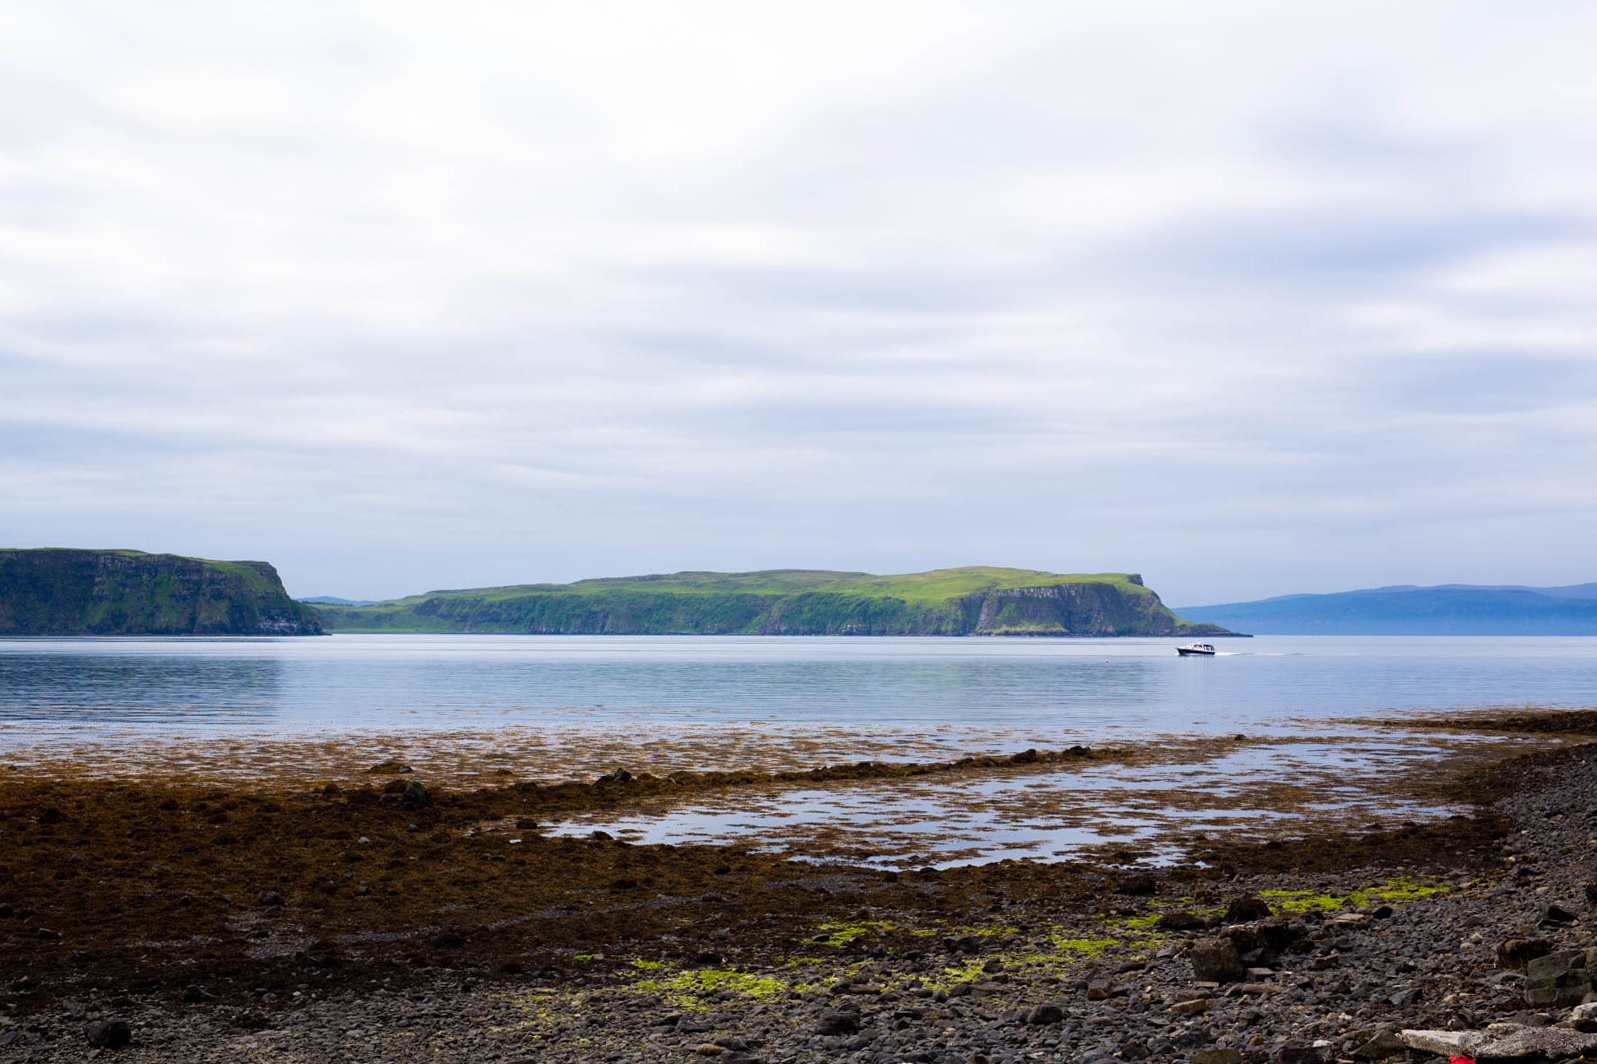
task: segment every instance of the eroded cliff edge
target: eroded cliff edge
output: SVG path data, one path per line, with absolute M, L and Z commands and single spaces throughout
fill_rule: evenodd
M 0 551 L 0 635 L 321 635 L 321 618 L 316 610 L 289 598 L 274 567 L 262 561 L 218 561 L 136 551 L 49 548 Z

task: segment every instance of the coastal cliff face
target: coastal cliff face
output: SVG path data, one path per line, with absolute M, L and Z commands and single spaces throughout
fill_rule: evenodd
M 318 635 L 323 631 L 317 610 L 291 600 L 272 565 L 257 561 L 224 562 L 126 550 L 39 549 L 35 550 L 0 550 L 0 635 Z
M 1070 577 L 1031 571 L 974 568 L 890 577 L 795 570 L 748 574 L 693 573 L 552 585 L 440 592 L 364 607 L 322 607 L 330 631 L 399 632 L 411 631 L 542 634 L 698 634 L 923 636 L 928 635 L 1144 636 L 1233 634 L 1216 625 L 1192 624 L 1174 615 L 1133 573 Z
M 1219 626 L 1186 622 L 1169 611 L 1154 593 L 1128 595 L 1109 584 L 1069 584 L 1044 587 L 998 589 L 969 599 L 976 612 L 971 634 L 994 635 L 1113 636 L 1221 635 L 1230 633 Z

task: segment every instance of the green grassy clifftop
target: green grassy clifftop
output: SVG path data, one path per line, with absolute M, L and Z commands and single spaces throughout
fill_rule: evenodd
M 289 599 L 273 566 L 259 561 L 215 561 L 128 550 L 49 549 L 0 550 L 0 635 L 321 635 L 321 619 L 315 609 Z
M 1083 636 L 1232 634 L 1216 625 L 1190 623 L 1172 613 L 1135 574 L 1072 575 L 991 567 L 967 567 L 888 576 L 834 571 L 776 570 L 748 573 L 695 572 L 465 590 L 438 591 L 363 607 L 320 606 L 327 629 L 340 632 L 455 632 L 551 634 L 962 635 L 1058 635 Z

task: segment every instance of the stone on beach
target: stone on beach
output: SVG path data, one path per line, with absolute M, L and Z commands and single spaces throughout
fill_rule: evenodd
M 86 1031 L 86 1039 L 91 1047 L 111 1049 L 119 1049 L 129 1044 L 131 1040 L 131 1027 L 126 1021 L 118 1019 L 96 1021 L 89 1024 Z
M 1597 1033 L 1588 1033 L 1553 1027 L 1531 1027 L 1519 1024 L 1502 1023 L 1489 1026 L 1484 1031 L 1406 1030 L 1401 1032 L 1402 1042 L 1410 1048 L 1443 1056 L 1465 1056 L 1484 1064 L 1520 1062 L 1541 1059 L 1562 1060 L 1581 1056 L 1597 1048 Z
M 1577 949 L 1554 952 L 1529 961 L 1526 966 L 1522 994 L 1527 1004 L 1537 1008 L 1579 1005 L 1597 990 L 1592 978 L 1597 974 L 1597 949 Z
M 1204 918 L 1194 913 L 1179 911 L 1162 914 L 1153 925 L 1156 930 L 1167 931 L 1180 931 L 1201 930 L 1208 926 Z
M 1247 971 L 1233 942 L 1228 937 L 1201 939 L 1193 943 L 1189 955 L 1192 964 L 1195 980 L 1220 983 L 1241 981 L 1246 977 Z
M 1544 938 L 1511 937 L 1501 942 L 1496 949 L 1499 962 L 1504 968 L 1523 971 L 1531 960 L 1552 953 L 1553 945 Z
M 1375 1060 L 1403 1054 L 1407 1048 L 1401 1037 L 1395 1032 L 1388 1030 L 1381 1030 L 1371 1037 L 1354 1051 L 1354 1055 L 1362 1059 Z
M 1228 903 L 1224 918 L 1227 923 L 1238 924 L 1270 917 L 1273 913 L 1268 904 L 1256 894 L 1244 894 L 1233 898 Z
M 837 1010 L 824 1010 L 817 1018 L 815 1029 L 819 1035 L 835 1035 L 855 1033 L 860 1029 L 859 1016 L 855 1013 Z
M 401 797 L 401 806 L 408 809 L 419 809 L 425 807 L 429 801 L 429 794 L 424 784 L 417 780 L 412 780 L 406 784 Z
M 1222 1047 L 1196 1051 L 1191 1056 L 1192 1064 L 1240 1064 L 1242 1057 L 1238 1050 L 1227 1047 Z
M 1036 1005 L 1025 1014 L 1025 1023 L 1032 1025 L 1044 1025 L 1057 1023 L 1063 1020 L 1066 1014 L 1065 1010 L 1061 1005 L 1050 1003 Z

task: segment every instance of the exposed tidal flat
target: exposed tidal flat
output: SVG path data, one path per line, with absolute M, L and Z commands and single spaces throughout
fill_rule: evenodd
M 606 835 L 552 837 L 539 827 L 570 811 L 621 806 L 661 785 L 659 776 L 614 772 L 588 783 L 429 789 L 393 762 L 370 766 L 361 785 L 171 784 L 155 773 L 114 779 L 0 778 L 0 959 L 11 978 L 0 990 L 0 1058 L 152 1061 L 650 1061 L 661 1060 L 925 1062 L 1126 1061 L 1157 1059 L 1212 1064 L 1366 1061 L 1405 1055 L 1406 1028 L 1440 1028 L 1428 1038 L 1504 1039 L 1467 1033 L 1495 1019 L 1572 1057 L 1597 1045 L 1578 1026 L 1547 1029 L 1591 985 L 1582 950 L 1590 945 L 1591 809 L 1597 805 L 1597 748 L 1566 727 L 1591 728 L 1591 714 L 1519 714 L 1550 747 L 1466 769 L 1417 773 L 1413 782 L 1464 811 L 1432 822 L 1197 838 L 1190 858 L 1151 868 L 1127 852 L 1063 861 L 1014 861 L 891 870 L 852 860 L 796 862 L 743 845 L 633 845 Z M 913 766 L 856 765 L 819 773 L 824 782 L 1000 775 L 1104 761 L 1094 750 Z M 672 785 L 703 792 L 762 782 L 736 773 L 677 774 Z M 1524 967 L 1541 954 L 1565 966 L 1550 975 Z
M 1206 831 L 1436 817 L 1448 811 L 1410 783 L 1418 766 L 1496 756 L 1491 746 L 1540 740 L 1402 727 L 1404 718 L 1522 703 L 1570 708 L 1597 691 L 1597 639 L 1255 638 L 1210 660 L 1177 659 L 1169 639 L 1064 640 L 687 637 L 339 636 L 323 639 L 36 639 L 0 641 L 0 766 L 15 776 L 157 776 L 175 783 L 352 784 L 375 762 L 401 760 L 432 785 L 454 788 L 586 780 L 619 769 L 665 777 L 685 771 L 799 772 L 830 764 L 929 762 L 1089 745 L 1102 756 L 1090 764 L 1039 765 L 892 780 L 828 781 L 821 787 L 745 784 L 718 792 L 642 794 L 627 810 L 589 809 L 547 829 L 558 833 L 602 829 L 638 842 L 740 841 L 810 858 L 843 856 L 892 865 L 949 863 L 1019 856 L 1054 858 L 1111 849 L 1165 862 Z
M 1583 943 L 1595 775 L 1586 763 L 1593 645 L 1576 640 L 1470 647 L 1458 641 L 1262 641 L 1215 661 L 1177 660 L 1168 641 L 333 639 L 313 641 L 17 641 L 0 644 L 0 965 L 0 1058 L 83 1059 L 111 1020 L 128 1024 L 130 1060 L 590 1060 L 1139 1061 L 1263 1064 L 1296 1047 L 1327 1064 L 1405 1026 L 1468 1026 L 1535 1013 L 1495 964 L 1493 946 L 1518 934 L 1554 950 Z M 1572 919 L 1537 928 L 1555 901 Z

